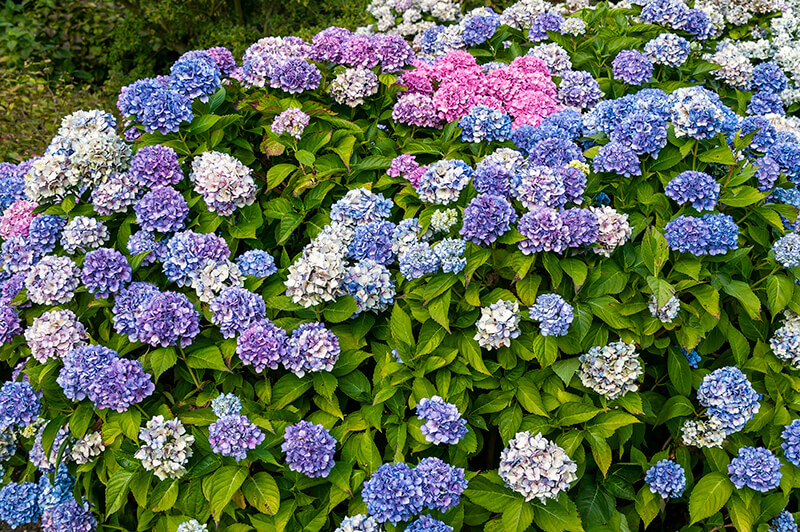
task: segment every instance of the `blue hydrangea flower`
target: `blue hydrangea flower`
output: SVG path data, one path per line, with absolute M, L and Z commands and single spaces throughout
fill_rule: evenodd
M 191 122 L 194 117 L 190 99 L 186 97 L 176 90 L 169 88 L 157 78 L 140 79 L 128 86 L 122 88 L 117 104 L 118 108 L 123 116 L 133 118 L 135 122 L 143 125 L 146 132 L 153 133 L 157 131 L 163 134 L 174 133 L 178 131 L 182 122 Z
M 585 158 L 578 145 L 569 140 L 558 138 L 546 138 L 539 141 L 530 149 L 529 153 L 528 162 L 532 165 L 542 165 L 550 168 L 554 168 L 567 165 L 573 161 L 585 162 Z
M 68 353 L 63 359 L 64 366 L 60 371 L 57 381 L 67 398 L 74 401 L 80 401 L 87 397 L 88 391 L 104 367 L 117 357 L 117 352 L 102 346 L 94 345 L 89 345 L 80 347 Z
M 685 22 L 681 29 L 692 35 L 701 41 L 707 40 L 714 35 L 716 31 L 714 23 L 708 14 L 704 10 L 694 8 L 687 11 Z M 672 26 L 678 29 L 679 26 Z
M 533 137 L 536 142 L 549 138 L 558 138 L 573 141 L 579 138 L 582 134 L 584 125 L 582 115 L 573 109 L 563 109 L 547 116 L 540 123 L 538 127 L 526 126 L 533 128 Z
M 563 174 L 554 172 L 550 167 L 538 165 L 526 165 L 519 174 L 519 181 L 512 190 L 512 195 L 523 204 L 525 208 L 530 209 L 538 207 L 560 208 L 567 202 L 566 187 L 562 177 Z
M 686 358 L 691 368 L 697 368 L 702 359 L 699 353 L 694 349 L 688 352 L 685 348 L 681 347 L 682 352 Z
M 295 424 L 286 426 L 284 436 L 285 440 L 280 449 L 286 454 L 286 462 L 290 469 L 311 478 L 326 478 L 335 464 L 333 457 L 335 452 L 336 441 L 322 425 L 311 423 L 307 421 L 301 421 Z
M 40 257 L 40 254 L 30 246 L 26 238 L 18 235 L 9 238 L 0 245 L 0 257 L 2 260 L 2 269 L 11 274 L 27 273 Z
M 394 204 L 393 200 L 384 198 L 382 194 L 372 192 L 364 188 L 351 190 L 343 197 L 331 206 L 330 217 L 332 222 L 341 222 L 350 226 L 378 221 L 389 216 L 391 209 Z
M 727 434 L 742 430 L 747 422 L 751 420 L 760 409 L 760 396 L 753 388 L 746 376 L 737 367 L 727 366 L 716 370 L 706 376 L 697 391 L 697 398 L 701 405 L 707 408 L 708 415 L 717 418 L 722 422 Z
M 439 267 L 439 262 L 436 255 L 427 242 L 416 242 L 411 244 L 408 248 L 399 253 L 399 265 L 400 273 L 407 279 L 415 279 L 420 278 L 428 274 L 435 273 Z
M 189 212 L 189 207 L 182 194 L 170 186 L 158 186 L 153 188 L 140 199 L 135 205 L 136 221 L 142 229 L 149 232 L 172 233 L 183 228 L 186 217 Z
M 353 237 L 348 249 L 349 256 L 356 260 L 363 260 L 368 259 L 385 265 L 394 261 L 394 255 L 391 244 L 392 235 L 396 227 L 394 223 L 387 221 L 381 220 L 360 225 L 356 227 Z
M 375 518 L 362 514 L 358 514 L 354 516 L 349 516 L 343 519 L 339 526 L 334 532 L 381 532 L 382 528 Z
M 422 488 L 425 507 L 431 510 L 437 510 L 444 512 L 459 505 L 461 495 L 468 485 L 464 475 L 464 469 L 454 467 L 435 457 L 429 457 L 421 460 L 415 470 L 423 482 Z
M 433 396 L 429 399 L 424 397 L 416 407 L 417 417 L 423 421 L 421 431 L 428 441 L 437 445 L 442 443 L 449 444 L 455 444 L 464 438 L 468 431 L 466 423 L 455 405 L 447 403 L 439 396 Z
M 466 243 L 464 239 L 447 238 L 433 246 L 433 250 L 441 267 L 443 272 L 456 274 L 462 271 L 466 265 L 466 259 L 463 255 L 466 249 Z
M 720 186 L 714 178 L 703 172 L 692 171 L 690 170 L 681 173 L 670 180 L 665 189 L 665 194 L 679 204 L 683 204 L 691 202 L 693 207 L 698 211 L 707 210 L 711 211 L 715 208 L 720 190 Z
M 453 532 L 454 529 L 448 525 L 427 515 L 423 515 L 416 520 L 410 523 L 405 529 L 406 532 Z
M 28 382 L 5 382 L 0 390 L 0 430 L 5 430 L 9 428 L 24 428 L 31 424 L 41 412 L 42 404 L 39 396 Z
M 225 456 L 230 456 L 239 461 L 246 458 L 248 449 L 255 449 L 265 438 L 263 432 L 244 415 L 231 415 L 220 418 L 214 423 L 209 426 L 209 442 L 212 452 Z
M 47 254 L 53 251 L 61 235 L 61 232 L 66 223 L 66 219 L 57 215 L 50 215 L 46 214 L 35 217 L 31 222 L 29 229 L 28 244 L 41 255 Z
M 84 261 L 81 279 L 89 292 L 94 294 L 96 299 L 107 298 L 111 293 L 116 293 L 131 281 L 132 270 L 126 259 L 119 251 L 109 248 L 99 248 L 86 254 Z
M 252 323 L 265 317 L 266 307 L 263 298 L 259 295 L 240 287 L 226 287 L 210 304 L 212 315 L 211 322 L 219 326 L 223 337 L 230 338 L 243 331 Z
M 623 81 L 628 84 L 638 86 L 650 81 L 653 75 L 653 65 L 648 56 L 635 50 L 622 50 L 617 55 L 612 62 L 612 72 L 615 79 Z
M 40 507 L 43 512 L 50 510 L 62 503 L 73 499 L 72 493 L 75 483 L 75 478 L 70 475 L 66 466 L 62 463 L 58 468 L 54 476 L 54 482 L 51 482 L 48 474 L 43 474 L 40 478 L 38 484 L 40 491 L 38 502 Z
M 214 234 L 202 234 L 191 231 L 183 231 L 176 234 L 167 241 L 163 266 L 163 270 L 169 281 L 174 282 L 180 286 L 190 286 L 192 282 L 192 276 L 202 263 L 209 259 L 215 262 L 220 262 L 230 258 L 230 251 L 224 239 Z
M 764 115 L 774 113 L 785 117 L 786 112 L 783 103 L 779 94 L 767 91 L 759 91 L 753 95 L 747 107 L 747 113 L 751 115 Z
M 626 177 L 637 176 L 641 175 L 641 170 L 638 157 L 632 148 L 621 143 L 613 141 L 600 147 L 599 151 L 592 161 L 594 171 L 613 173 Z
M 786 269 L 800 265 L 800 234 L 796 233 L 790 233 L 779 239 L 773 244 L 772 251 L 775 257 L 775 260 L 782 264 Z
M 268 252 L 261 250 L 249 250 L 237 258 L 236 262 L 242 274 L 246 276 L 261 277 L 268 277 L 277 272 L 277 268 L 273 257 Z
M 534 305 L 530 308 L 529 313 L 531 319 L 540 322 L 540 328 L 542 336 L 564 336 L 568 333 L 570 325 L 574 319 L 573 307 L 566 302 L 560 295 L 553 293 L 543 294 L 538 296 Z
M 461 139 L 463 143 L 471 142 L 476 143 L 497 141 L 501 142 L 507 139 L 511 132 L 512 120 L 510 116 L 500 111 L 485 105 L 474 105 L 467 114 L 460 119 L 458 126 L 462 128 Z
M 642 21 L 646 23 L 663 25 L 674 28 L 682 28 L 685 24 L 689 9 L 684 3 L 679 0 L 653 0 L 643 8 L 640 16 Z
M 781 68 L 774 61 L 768 61 L 757 64 L 753 71 L 751 83 L 751 87 L 753 91 L 764 91 L 780 93 L 786 89 L 788 85 L 788 79 Z
M 713 255 L 725 254 L 729 251 L 738 247 L 737 241 L 739 232 L 738 227 L 731 216 L 723 214 L 707 214 L 702 218 L 708 228 L 709 236 L 708 254 Z
M 534 19 L 528 34 L 529 39 L 533 42 L 539 42 L 548 39 L 547 31 L 560 32 L 565 19 L 562 15 L 556 12 L 547 12 L 539 15 Z
M 214 414 L 218 418 L 231 415 L 237 415 L 241 414 L 242 406 L 240 399 L 235 395 L 231 393 L 223 394 L 216 397 L 211 403 L 211 407 Z
M 186 54 L 177 60 L 171 67 L 169 85 L 183 95 L 192 100 L 197 98 L 207 103 L 209 95 L 213 94 L 221 85 L 219 68 L 210 56 L 197 54 L 193 55 Z
M 516 221 L 517 215 L 513 207 L 504 197 L 490 194 L 479 194 L 464 208 L 463 226 L 459 232 L 464 238 L 477 244 L 490 245 L 509 230 L 512 223 Z
M 800 143 L 776 143 L 767 151 L 767 156 L 778 164 L 782 172 L 786 174 L 793 183 L 798 184 L 800 181 Z
M 165 241 L 156 241 L 153 234 L 143 230 L 135 232 L 130 236 L 126 245 L 129 253 L 134 256 L 146 253 L 141 264 L 148 265 L 155 263 L 159 258 L 159 252 L 163 252 L 165 248 Z
M 94 403 L 95 408 L 100 409 L 108 408 L 121 413 L 127 411 L 131 405 L 139 403 L 151 394 L 155 388 L 150 376 L 144 370 L 140 361 L 121 358 L 114 358 L 97 371 L 94 380 L 90 383 L 86 392 L 87 397 Z
M 508 196 L 513 176 L 511 172 L 504 166 L 498 163 L 492 163 L 488 164 L 479 164 L 475 172 L 473 179 L 473 187 L 480 193 L 501 196 Z
M 686 487 L 686 478 L 684 468 L 672 460 L 663 459 L 646 471 L 645 480 L 649 487 L 651 492 L 659 494 L 663 499 L 675 498 L 679 498 L 682 494 Z
M 431 164 L 422 175 L 417 190 L 420 199 L 427 203 L 441 204 L 446 205 L 457 200 L 461 192 L 473 176 L 473 170 L 463 161 L 446 159 Z
M 37 522 L 41 515 L 41 509 L 38 503 L 38 499 L 40 492 L 39 487 L 35 484 L 30 482 L 26 482 L 19 484 L 12 482 L 0 489 L 0 520 L 4 521 L 12 529 L 24 524 Z
M 363 484 L 362 497 L 367 506 L 368 512 L 380 523 L 388 521 L 395 525 L 401 521 L 406 521 L 421 511 L 424 506 L 423 481 L 417 473 L 404 463 L 384 464 Z
M 782 476 L 780 470 L 781 464 L 778 458 L 768 449 L 761 447 L 742 447 L 728 466 L 729 477 L 738 490 L 746 487 L 762 492 L 766 492 L 778 487 Z
M 790 424 L 785 426 L 784 430 L 781 435 L 784 440 L 781 445 L 784 451 L 785 456 L 788 461 L 796 466 L 800 467 L 800 419 L 796 419 Z
M 782 510 L 775 519 L 772 520 L 769 532 L 798 532 L 798 527 L 793 516 L 789 511 Z
M 741 138 L 753 132 L 754 134 L 749 147 L 764 154 L 777 142 L 777 132 L 767 119 L 761 116 L 750 116 L 741 120 L 739 126 Z M 733 136 L 729 134 L 729 143 L 732 143 Z
M 589 209 L 575 208 L 571 209 L 567 209 L 561 212 L 562 222 L 567 231 L 566 243 L 568 247 L 575 248 L 594 244 L 598 239 L 600 235 L 600 223 L 597 215 Z
M 644 48 L 645 52 L 653 62 L 673 67 L 677 67 L 683 64 L 688 58 L 690 51 L 690 45 L 687 40 L 673 33 L 662 33 L 657 37 L 648 42 Z
M 611 140 L 629 147 L 638 155 L 648 154 L 657 159 L 659 151 L 667 144 L 667 130 L 666 125 L 662 125 L 657 115 L 646 111 L 637 111 L 629 114 L 616 125 L 610 136 Z
M 352 266 L 348 267 L 342 280 L 341 287 L 344 292 L 354 297 L 358 306 L 356 314 L 366 311 L 381 312 L 385 310 L 393 303 L 395 294 L 395 285 L 391 273 L 387 267 L 372 260 L 363 260 Z
M 696 139 L 701 140 L 712 138 L 721 132 L 728 132 L 734 130 L 740 121 L 734 112 L 722 103 L 718 95 L 702 86 L 692 86 L 678 89 L 668 96 L 670 111 L 670 117 L 676 136 L 690 136 Z
M 731 217 L 723 214 L 708 214 L 701 218 L 682 215 L 666 224 L 664 235 L 671 249 L 681 252 L 687 252 L 697 256 L 709 254 L 713 255 L 722 254 L 737 247 L 738 228 Z
M 490 9 L 486 8 L 477 15 L 468 17 L 462 22 L 462 38 L 465 44 L 470 47 L 480 45 L 492 37 L 501 24 L 501 20 L 500 16 Z

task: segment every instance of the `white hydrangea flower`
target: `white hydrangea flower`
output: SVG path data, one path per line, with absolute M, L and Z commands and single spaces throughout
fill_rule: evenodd
M 286 281 L 286 295 L 292 297 L 293 301 L 306 307 L 314 306 L 324 301 L 333 301 L 342 294 L 341 283 L 345 276 L 347 265 L 345 260 L 349 243 L 353 236 L 353 229 L 340 222 L 333 222 L 322 230 L 303 250 L 302 255 L 288 268 L 288 277 Z
M 377 76 L 369 69 L 361 67 L 347 69 L 337 75 L 331 83 L 329 89 L 331 96 L 337 103 L 346 105 L 353 108 L 364 104 L 364 99 L 377 93 L 379 84 Z
M 161 480 L 168 478 L 181 478 L 186 472 L 185 465 L 193 453 L 191 447 L 194 442 L 194 436 L 187 433 L 182 423 L 177 419 L 165 421 L 163 415 L 158 415 L 149 420 L 144 428 L 140 428 L 139 437 L 145 444 L 134 454 L 134 458 L 141 460 L 145 470 L 152 471 Z
M 722 422 L 717 417 L 713 417 L 706 421 L 702 420 L 686 420 L 682 428 L 682 439 L 684 444 L 688 446 L 703 447 L 722 447 L 726 437 L 726 432 Z
M 194 190 L 203 196 L 209 209 L 224 217 L 233 213 L 236 209 L 251 205 L 255 200 L 256 185 L 251 175 L 251 170 L 232 155 L 212 151 L 203 153 L 192 161 L 190 178 L 194 185 Z
M 539 433 L 534 436 L 527 432 L 518 432 L 501 454 L 499 472 L 507 487 L 524 496 L 527 502 L 535 498 L 542 502 L 557 498 L 560 493 L 569 489 L 571 483 L 577 479 L 577 465 L 562 448 L 544 437 Z
M 627 344 L 623 342 L 614 342 L 605 346 L 594 346 L 588 352 L 579 357 L 580 365 L 578 369 L 578 374 L 583 385 L 604 396 L 611 400 L 617 399 L 630 391 L 634 392 L 638 390 L 636 382 L 643 373 L 641 362 L 633 344 Z
M 100 432 L 91 432 L 76 442 L 71 449 L 71 455 L 73 460 L 79 465 L 90 463 L 98 456 L 103 453 L 106 448 L 102 440 L 102 436 Z
M 619 213 L 611 207 L 607 206 L 600 207 L 590 207 L 590 211 L 597 216 L 599 231 L 597 242 L 598 246 L 594 248 L 595 253 L 609 257 L 614 250 L 625 243 L 630 237 L 632 233 L 632 229 L 628 222 L 628 215 Z
M 26 341 L 31 350 L 31 355 L 42 364 L 51 359 L 60 359 L 73 350 L 84 345 L 88 342 L 88 336 L 83 325 L 78 320 L 74 313 L 70 310 L 51 310 L 34 319 L 30 326 L 24 332 Z
M 790 310 L 785 310 L 784 315 L 785 319 L 783 325 L 775 331 L 769 342 L 774 354 L 780 359 L 788 363 L 796 369 L 800 369 L 800 316 Z
M 191 286 L 196 292 L 200 300 L 204 302 L 209 303 L 221 293 L 222 289 L 233 286 L 243 286 L 244 282 L 244 277 L 241 273 L 239 266 L 235 263 L 229 260 L 220 261 L 218 262 L 211 259 L 205 259 L 191 275 Z
M 754 66 L 748 58 L 732 43 L 720 45 L 714 54 L 705 54 L 703 59 L 707 61 L 721 66 L 722 68 L 713 71 L 712 75 L 716 78 L 733 87 L 745 90 L 749 86 L 754 70 Z
M 519 302 L 501 300 L 487 307 L 481 308 L 481 316 L 476 324 L 477 330 L 475 337 L 481 347 L 491 350 L 510 346 L 511 340 L 518 337 L 520 333 L 519 326 L 521 318 L 519 312 Z
M 663 323 L 672 323 L 677 316 L 681 308 L 680 300 L 674 296 L 669 299 L 665 304 L 665 305 L 659 308 L 656 296 L 657 295 L 653 294 L 649 303 L 648 307 L 653 317 L 657 318 Z

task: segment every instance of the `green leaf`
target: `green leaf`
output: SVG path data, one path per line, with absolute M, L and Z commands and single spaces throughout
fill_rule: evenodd
M 531 378 L 527 376 L 522 376 L 517 382 L 516 397 L 522 407 L 529 412 L 540 416 L 549 417 L 549 415 L 544 404 L 538 388 Z
M 468 487 L 463 493 L 472 503 L 482 507 L 492 512 L 501 513 L 510 505 L 520 498 L 506 488 L 490 481 L 485 477 L 486 473 L 482 473 L 470 480 Z
M 534 510 L 534 522 L 545 532 L 582 532 L 584 529 L 575 504 L 567 497 L 563 495 L 556 500 L 549 499 L 545 505 L 539 502 L 533 502 Z
M 123 507 L 126 501 L 129 490 L 129 485 L 135 472 L 124 470 L 119 470 L 111 476 L 106 487 L 106 516 L 113 514 Z
M 521 499 L 517 498 L 511 504 L 507 505 L 502 515 L 503 530 L 506 532 L 523 532 L 527 530 L 533 521 L 534 515 L 534 511 L 532 506 Z
M 680 395 L 686 396 L 690 395 L 692 383 L 691 368 L 686 357 L 676 349 L 670 349 L 668 356 L 668 372 L 671 382 Z
M 210 115 L 201 115 L 196 117 L 189 126 L 188 131 L 189 135 L 198 135 L 208 130 L 222 118 L 218 115 L 208 114 Z
M 734 297 L 740 302 L 751 319 L 760 320 L 761 303 L 759 299 L 754 293 L 748 284 L 742 281 L 730 280 L 722 286 L 723 291 Z
M 283 163 L 271 166 L 267 172 L 267 190 L 271 190 L 279 185 L 291 174 L 297 169 L 297 166 L 290 164 Z
M 711 516 L 718 512 L 726 503 L 730 497 L 733 491 L 733 485 L 726 475 L 717 472 L 713 472 L 706 475 L 698 481 L 692 490 L 689 500 L 689 511 L 692 524 Z
M 681 416 L 686 416 L 694 412 L 694 408 L 691 402 L 687 397 L 681 396 L 673 396 L 667 400 L 660 410 L 655 424 L 658 425 L 667 421 L 670 419 Z
M 466 333 L 464 333 L 459 336 L 459 350 L 464 356 L 469 364 L 476 370 L 485 375 L 491 375 L 484 362 L 482 356 L 482 352 L 478 343 L 470 336 Z
M 399 304 L 395 304 L 392 309 L 390 325 L 392 335 L 395 340 L 411 346 L 415 346 L 415 340 L 412 331 L 411 318 L 402 309 Z
M 271 475 L 265 472 L 259 472 L 252 477 L 247 479 L 242 488 L 243 493 L 248 503 L 254 507 L 261 513 L 270 515 L 274 515 L 278 512 L 280 505 L 280 493 L 276 482 Z
M 173 480 L 169 482 L 165 481 L 158 483 L 153 491 L 151 499 L 151 507 L 154 512 L 161 512 L 169 510 L 174 506 L 178 496 L 179 490 L 179 484 L 177 480 Z
M 642 256 L 645 265 L 653 276 L 658 277 L 663 266 L 668 259 L 669 253 L 669 249 L 667 241 L 661 233 L 653 227 L 650 227 L 644 235 L 641 248 Z
M 568 359 L 562 360 L 555 362 L 552 366 L 553 370 L 566 385 L 568 385 L 580 365 L 580 360 L 576 357 Z
M 589 443 L 595 462 L 605 477 L 611 464 L 612 458 L 612 451 L 606 439 L 602 435 L 595 433 L 591 429 L 584 432 L 584 436 Z
M 770 309 L 773 316 L 781 312 L 788 304 L 792 298 L 794 287 L 793 283 L 788 277 L 778 274 L 774 274 L 766 279 L 766 287 L 767 297 Z
M 588 427 L 592 432 L 603 438 L 610 438 L 619 428 L 633 424 L 640 423 L 639 419 L 632 415 L 621 411 L 605 412 L 597 416 L 594 420 Z
M 705 284 L 690 288 L 688 292 L 692 293 L 700 304 L 709 314 L 718 319 L 720 318 L 720 310 L 719 301 L 720 297 L 718 291 L 709 285 Z
M 719 164 L 730 165 L 737 164 L 733 153 L 730 147 L 725 142 L 723 145 L 709 150 L 705 150 L 697 157 L 700 161 Z
M 557 421 L 561 427 L 573 425 L 585 422 L 595 417 L 602 409 L 589 404 L 577 402 L 569 402 L 562 405 L 559 409 L 557 415 Z
M 339 323 L 349 319 L 358 309 L 358 305 L 355 299 L 351 296 L 347 295 L 339 298 L 332 304 L 328 306 L 324 309 L 323 314 L 328 322 Z
M 214 519 L 219 520 L 224 509 L 232 500 L 234 495 L 239 489 L 247 478 L 248 474 L 248 469 L 244 467 L 230 466 L 224 466 L 215 472 L 213 476 L 204 481 L 203 491 L 210 503 L 211 512 Z
M 755 188 L 747 186 L 743 186 L 732 190 L 730 189 L 724 189 L 719 199 L 720 203 L 733 207 L 745 207 L 756 203 L 762 200 L 766 197 L 765 193 L 760 192 Z
M 186 362 L 189 367 L 195 369 L 209 369 L 229 372 L 230 371 L 224 361 L 220 348 L 216 346 L 207 346 L 188 353 Z
M 167 370 L 173 367 L 177 361 L 177 353 L 175 347 L 159 348 L 147 355 L 147 356 L 156 381 Z
M 637 512 L 642 519 L 646 528 L 658 514 L 660 505 L 658 496 L 650 491 L 649 487 L 645 485 L 639 491 L 635 500 L 635 508 Z
M 79 439 L 85 435 L 87 430 L 90 425 L 94 415 L 94 409 L 91 403 L 84 401 L 79 403 L 75 410 L 70 417 L 69 423 L 71 434 Z
M 306 150 L 300 149 L 295 154 L 295 159 L 303 165 L 308 167 L 313 166 L 316 159 L 313 153 Z

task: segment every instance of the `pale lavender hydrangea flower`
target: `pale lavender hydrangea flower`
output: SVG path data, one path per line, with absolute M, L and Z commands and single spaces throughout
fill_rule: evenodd
M 107 298 L 111 294 L 117 292 L 131 281 L 132 270 L 126 259 L 119 251 L 109 248 L 99 248 L 86 254 L 84 261 L 81 279 L 89 292 L 95 295 L 95 298 Z
M 220 331 L 225 338 L 230 338 L 243 331 L 252 323 L 264 318 L 266 311 L 264 300 L 260 295 L 236 286 L 223 289 L 219 296 L 211 301 L 210 308 L 212 315 L 211 321 L 220 327 Z
M 142 229 L 151 233 L 157 232 L 164 233 L 170 233 L 183 229 L 185 220 L 189 212 L 189 207 L 182 194 L 174 188 L 167 186 L 158 186 L 153 188 L 140 199 L 133 208 L 136 214 L 136 221 Z
M 246 166 L 233 156 L 219 152 L 204 152 L 192 161 L 192 169 L 190 178 L 194 184 L 194 191 L 203 196 L 209 209 L 213 212 L 217 212 L 221 216 L 227 216 L 233 213 L 236 209 L 251 205 L 255 200 L 256 185 L 251 175 L 251 169 Z
M 252 323 L 238 336 L 236 353 L 245 365 L 251 365 L 256 372 L 260 373 L 266 368 L 276 370 L 286 357 L 288 352 L 288 338 L 285 330 L 275 325 L 266 318 Z
M 69 352 L 86 344 L 88 340 L 88 336 L 84 327 L 71 310 L 51 310 L 34 319 L 32 323 L 25 331 L 25 339 L 31 350 L 31 355 L 38 361 L 43 364 L 52 359 L 61 359 Z
M 427 441 L 436 444 L 456 444 L 463 439 L 468 431 L 465 420 L 461 416 L 456 405 L 447 403 L 439 396 L 434 395 L 430 399 L 422 398 L 416 408 L 416 414 L 423 422 L 420 428 Z
M 605 346 L 594 346 L 586 354 L 580 355 L 578 373 L 583 385 L 604 396 L 611 400 L 621 397 L 630 391 L 634 392 L 638 390 L 636 382 L 643 373 L 641 360 L 635 350 L 635 345 L 622 342 L 614 342 Z
M 333 458 L 335 451 L 336 441 L 322 425 L 311 423 L 307 421 L 301 421 L 295 424 L 286 426 L 284 436 L 285 440 L 280 449 L 286 454 L 286 462 L 290 469 L 311 478 L 326 478 L 335 464 Z
M 556 499 L 560 493 L 569 489 L 571 483 L 577 479 L 577 465 L 562 448 L 544 437 L 539 433 L 533 436 L 528 431 L 517 433 L 502 452 L 500 458 L 499 474 L 509 488 L 523 495 L 526 501 L 537 499 L 543 503 L 548 499 Z
M 284 367 L 299 377 L 304 376 L 306 372 L 332 371 L 341 353 L 338 339 L 336 335 L 325 327 L 323 323 L 304 323 L 294 330 L 289 341 L 289 351 L 283 361 Z
M 248 449 L 254 449 L 265 440 L 265 434 L 244 415 L 232 415 L 220 418 L 214 423 L 209 426 L 209 442 L 212 452 L 225 456 L 231 456 L 240 461 L 246 458 Z
M 280 135 L 286 133 L 298 140 L 300 139 L 304 130 L 308 125 L 310 121 L 310 117 L 300 109 L 292 106 L 275 117 L 271 127 L 273 133 Z
M 35 265 L 28 274 L 25 280 L 25 285 L 29 299 L 35 304 L 52 305 L 67 303 L 73 299 L 75 289 L 79 286 L 81 273 L 74 261 L 66 257 L 54 256 L 46 256 Z

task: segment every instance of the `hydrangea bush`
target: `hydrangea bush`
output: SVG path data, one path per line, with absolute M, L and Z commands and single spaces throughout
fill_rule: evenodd
M 8 379 L 0 388 L 0 518 L 11 526 L 40 521 L 45 531 L 438 531 L 457 530 L 575 532 L 656 530 L 692 532 L 794 530 L 800 483 L 800 245 L 800 131 L 792 92 L 797 74 L 785 48 L 795 8 L 762 2 L 652 0 L 645 6 L 567 3 L 558 10 L 537 0 L 522 0 L 499 13 L 485 7 L 461 14 L 455 2 L 372 2 L 375 25 L 358 32 L 328 27 L 308 42 L 295 37 L 264 37 L 237 58 L 223 48 L 189 51 L 167 72 L 122 88 L 117 112 L 77 111 L 68 117 L 43 155 L 19 165 L 0 164 L 0 358 L 9 365 Z M 779 51 L 766 53 L 759 42 L 773 38 Z

